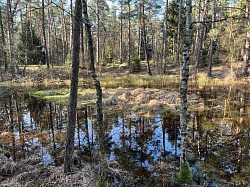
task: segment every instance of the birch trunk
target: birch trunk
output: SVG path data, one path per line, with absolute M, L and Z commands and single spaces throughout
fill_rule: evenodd
M 180 165 L 181 165 L 187 161 L 187 156 L 188 136 L 187 123 L 187 119 L 186 115 L 188 106 L 187 103 L 188 82 L 189 72 L 189 58 L 190 60 L 189 52 L 192 39 L 192 0 L 186 0 L 186 28 L 183 47 L 182 51 L 183 53 L 182 75 L 181 79 L 180 92 L 181 105 L 180 112 L 180 128 L 181 132 L 180 159 Z

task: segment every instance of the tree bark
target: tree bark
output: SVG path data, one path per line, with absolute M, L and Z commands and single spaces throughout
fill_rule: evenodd
M 97 29 L 96 44 L 96 59 L 97 65 L 100 69 L 100 25 L 99 20 L 100 22 L 99 13 L 99 0 L 96 0 L 96 23 Z
M 212 70 L 213 54 L 213 48 L 215 47 L 213 47 L 215 43 L 214 38 L 211 38 L 210 40 L 209 53 L 208 68 L 207 76 L 210 77 L 212 77 Z M 211 29 L 214 29 L 215 28 L 216 16 L 216 0 L 213 0 L 213 7 L 212 20 L 212 24 Z
M 190 47 L 192 40 L 192 0 L 186 0 L 186 28 L 184 42 L 182 51 L 183 53 L 182 75 L 181 79 L 180 88 L 180 97 L 181 101 L 180 116 L 181 141 L 180 150 L 180 165 L 187 161 L 187 152 L 188 138 L 187 123 L 187 119 L 186 115 L 188 106 L 187 99 L 188 86 L 189 68 L 189 62 L 190 58 L 189 53 Z
M 88 52 L 88 63 L 92 78 L 93 79 L 96 91 L 97 99 L 96 103 L 97 117 L 97 134 L 99 149 L 100 160 L 99 175 L 99 182 L 101 181 L 102 182 L 106 180 L 107 170 L 107 163 L 105 151 L 105 142 L 104 125 L 103 120 L 102 99 L 102 89 L 99 81 L 95 72 L 94 59 L 93 44 L 91 30 L 91 24 L 88 17 L 87 8 L 87 4 L 86 0 L 82 0 L 83 4 L 83 13 L 87 40 Z
M 250 53 L 250 32 L 248 31 L 249 29 L 248 30 L 249 24 L 249 10 L 250 0 L 246 0 L 246 27 L 247 25 L 246 29 L 247 29 L 246 33 L 246 37 L 245 50 L 244 61 L 242 71 L 242 75 L 243 77 L 247 77 L 249 75 L 248 70 L 249 63 Z
M 67 33 L 65 18 L 65 16 L 64 11 L 65 13 L 64 7 L 64 3 L 65 2 L 61 1 L 61 23 L 62 27 L 61 31 L 62 35 L 63 49 L 63 61 L 65 64 L 65 57 L 67 57 L 69 48 Z
M 139 8 L 138 12 L 139 16 L 137 17 L 139 17 L 138 24 L 138 50 L 137 48 L 138 52 L 137 50 L 138 56 L 138 58 L 141 59 L 141 43 L 142 45 L 141 38 L 141 16 L 142 18 L 141 13 L 141 8 L 142 10 L 141 6 L 141 2 L 139 2 Z
M 160 68 L 164 71 L 161 73 L 165 74 L 166 70 L 167 62 L 167 40 L 168 24 L 168 0 L 166 0 L 165 10 L 164 19 L 164 23 L 163 38 L 163 67 Z
M 147 67 L 147 71 L 150 76 L 152 75 L 152 73 L 150 67 L 148 55 L 147 41 L 147 37 L 145 23 L 145 14 L 144 10 L 145 6 L 144 4 L 144 0 L 142 0 L 142 22 L 143 36 L 143 40 L 144 48 L 145 56 Z
M 13 73 L 17 73 L 17 67 L 15 55 L 14 43 L 14 39 L 13 36 L 14 38 L 13 21 L 13 17 L 11 5 L 11 1 L 9 0 L 7 0 L 7 7 L 6 5 L 7 12 L 6 10 L 7 18 L 7 26 L 9 41 L 9 51 L 10 59 L 9 57 L 10 63 L 9 61 L 10 69 Z
M 177 43 L 176 41 L 177 45 L 176 54 L 176 59 L 178 65 L 179 63 L 180 67 L 180 78 L 181 76 L 181 68 L 182 64 L 181 66 L 180 56 L 180 34 L 181 18 L 181 14 L 183 2 L 183 0 L 179 0 L 178 16 L 178 21 L 177 36 Z
M 120 17 L 120 64 L 124 63 L 123 62 L 123 0 L 121 0 L 120 3 L 120 10 L 121 8 L 120 12 L 121 10 Z
M 205 32 L 205 25 L 203 24 L 199 24 L 198 29 L 199 33 L 197 33 L 197 38 L 198 36 L 196 46 L 196 54 L 195 71 L 195 76 L 197 76 L 198 70 L 198 66 L 199 66 L 202 54 L 202 49 L 203 43 Z M 204 6 L 204 12 L 203 10 L 202 16 L 200 21 L 202 22 L 206 21 L 207 17 L 208 1 L 209 0 L 205 0 L 204 3 L 203 8 Z
M 131 13 L 131 8 L 130 1 L 132 0 L 128 0 L 128 57 L 127 66 L 130 67 L 131 61 L 131 17 L 130 19 Z
M 1 59 L 1 63 L 2 61 L 4 65 L 4 72 L 6 72 L 8 68 L 7 59 L 6 50 L 5 52 L 6 48 L 6 44 L 4 31 L 3 24 L 2 12 L 1 5 L 0 6 L 0 26 L 1 32 L 0 30 L 1 34 L 1 42 L 2 52 L 1 57 L 2 55 Z
M 66 147 L 65 151 L 64 166 L 64 173 L 68 174 L 68 173 L 72 172 L 72 164 L 73 160 L 72 160 L 74 148 L 74 136 L 75 132 L 76 114 L 77 97 L 78 87 L 78 79 L 79 67 L 80 37 L 80 28 L 82 17 L 82 5 L 81 0 L 76 0 L 75 5 L 75 12 L 73 30 L 73 44 L 72 65 L 72 74 L 71 78 L 70 95 L 69 110 L 67 132 Z
M 45 60 L 47 69 L 49 69 L 49 65 L 50 66 L 48 53 L 47 42 L 45 30 L 45 12 L 44 8 L 45 10 L 44 0 L 42 0 L 42 26 L 43 38 L 44 42 L 45 56 Z

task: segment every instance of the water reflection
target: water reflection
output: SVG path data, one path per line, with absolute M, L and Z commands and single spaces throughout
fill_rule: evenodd
M 208 168 L 213 167 L 221 171 L 221 177 L 230 177 L 235 173 L 244 173 L 250 158 L 249 107 L 249 93 L 236 89 L 229 88 L 225 93 L 214 89 L 204 90 L 200 92 L 202 100 L 190 107 L 188 124 L 189 134 L 189 145 L 190 149 L 189 160 L 192 165 L 201 160 Z M 121 111 L 106 111 L 104 114 L 104 119 L 106 139 L 106 149 L 109 156 L 109 160 L 117 161 L 125 169 L 139 177 L 149 177 L 163 175 L 161 170 L 159 170 L 159 163 L 170 162 L 170 157 L 174 158 L 179 156 L 179 113 L 170 111 L 151 116 L 142 113 L 138 114 Z M 64 148 L 65 134 L 68 115 L 68 107 L 36 98 L 28 95 L 22 95 L 15 92 L 0 99 L 0 128 L 1 132 L 0 136 L 1 150 L 4 154 L 12 159 L 17 161 L 35 154 L 41 158 L 41 164 L 45 165 L 58 165 L 62 164 L 62 157 Z M 88 162 L 96 162 L 97 156 L 96 152 L 97 148 L 96 139 L 96 117 L 94 106 L 85 106 L 77 111 L 77 123 L 75 131 L 75 150 L 78 150 L 78 156 Z

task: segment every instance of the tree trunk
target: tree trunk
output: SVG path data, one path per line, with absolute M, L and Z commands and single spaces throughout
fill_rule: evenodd
M 127 66 L 130 67 L 131 61 L 131 20 L 130 15 L 131 17 L 130 13 L 131 15 L 131 8 L 130 1 L 132 0 L 128 0 L 128 57 Z
M 99 146 L 100 163 L 99 174 L 99 183 L 105 182 L 106 181 L 107 169 L 107 163 L 105 151 L 105 140 L 104 127 L 103 120 L 102 99 L 102 89 L 99 81 L 95 72 L 94 59 L 93 44 L 91 30 L 91 24 L 88 17 L 86 0 L 83 0 L 83 13 L 85 26 L 88 46 L 88 61 L 89 67 L 93 81 L 95 86 L 97 98 L 96 104 L 97 116 L 97 135 Z
M 215 43 L 214 38 L 212 38 L 210 39 L 209 54 L 208 69 L 207 75 L 208 77 L 212 77 L 212 70 L 213 54 L 213 48 L 215 47 L 213 47 Z M 216 14 L 216 0 L 213 0 L 213 9 L 212 20 L 212 24 L 211 29 L 214 29 L 215 28 Z
M 165 10 L 164 21 L 163 39 L 163 67 L 160 68 L 164 71 L 161 73 L 165 74 L 166 70 L 167 62 L 167 39 L 168 23 L 167 25 L 168 21 L 168 0 L 166 0 Z
M 6 49 L 6 44 L 4 30 L 3 25 L 1 5 L 0 6 L 0 27 L 1 31 L 0 29 L 1 35 L 1 45 L 2 49 L 1 58 L 1 62 L 3 62 L 4 66 L 4 72 L 6 72 L 8 67 L 7 60 Z
M 121 10 L 120 17 L 120 64 L 124 63 L 123 62 L 123 0 L 121 0 L 120 3 L 120 10 L 121 8 L 120 12 Z
M 96 0 L 96 23 L 97 29 L 96 44 L 96 60 L 98 68 L 100 68 L 100 27 L 99 20 L 100 22 L 99 13 L 99 0 Z
M 46 43 L 47 47 L 48 55 L 49 63 L 53 69 L 54 58 L 53 60 L 53 58 L 54 52 L 53 54 L 52 34 L 52 22 L 51 18 L 52 19 L 50 8 L 51 7 L 47 6 L 47 20 L 48 24 L 47 28 L 48 28 L 47 36 L 46 40 L 47 39 Z M 51 1 L 49 0 L 47 0 L 47 4 L 49 5 Z
M 82 23 L 81 26 L 81 32 L 80 30 L 81 34 L 81 60 L 80 64 L 82 71 L 82 76 L 84 77 L 86 73 L 87 76 L 87 70 L 85 62 L 85 54 L 84 39 L 84 28 L 83 24 L 85 23 Z
M 70 0 L 70 26 L 69 41 L 69 53 L 71 53 L 72 49 L 72 44 L 73 36 L 72 32 L 73 34 L 73 2 L 74 1 Z
M 80 37 L 80 27 L 82 18 L 82 5 L 81 0 L 76 0 L 75 5 L 75 12 L 73 30 L 73 44 L 72 65 L 72 74 L 71 78 L 70 97 L 69 110 L 67 132 L 66 146 L 64 162 L 64 173 L 68 174 L 68 173 L 72 172 L 72 164 L 73 160 L 72 160 L 74 148 L 74 136 L 75 132 L 76 114 L 77 97 L 78 87 L 78 79 L 79 67 Z
M 205 30 L 205 25 L 203 24 L 201 24 L 197 27 L 200 27 L 197 29 L 201 31 L 198 33 L 197 34 L 198 39 L 197 37 L 196 51 L 196 55 L 195 70 L 195 76 L 197 76 L 198 71 L 198 67 L 200 63 L 202 55 L 202 49 L 204 37 L 206 31 Z M 206 21 L 207 17 L 208 3 L 210 1 L 206 0 L 204 2 L 203 8 L 204 6 L 204 12 L 203 10 L 202 16 L 200 20 L 202 22 Z
M 139 1 L 139 8 L 138 12 L 139 16 L 137 17 L 139 17 L 138 24 L 138 50 L 137 48 L 138 52 L 137 50 L 138 56 L 138 58 L 141 59 L 141 43 L 142 45 L 141 38 L 141 16 L 142 18 L 141 13 L 141 8 L 142 10 L 141 5 L 141 4 Z
M 49 62 L 48 51 L 46 38 L 45 27 L 45 12 L 44 8 L 45 10 L 44 4 L 44 0 L 42 0 L 42 26 L 43 38 L 44 42 L 45 56 L 45 60 L 47 68 L 48 70 L 49 68 L 49 64 L 50 64 Z
M 11 70 L 13 73 L 17 73 L 16 61 L 15 56 L 14 44 L 13 31 L 14 33 L 13 26 L 13 16 L 11 6 L 11 1 L 9 0 L 7 0 L 7 7 L 6 5 L 7 12 L 6 10 L 7 18 L 7 26 L 9 41 L 9 47 L 10 63 L 9 63 Z
M 192 40 L 192 0 L 186 0 L 186 29 L 183 47 L 182 51 L 183 53 L 183 57 L 182 74 L 180 86 L 180 98 L 181 100 L 180 117 L 181 142 L 180 149 L 180 165 L 181 165 L 187 161 L 187 152 L 188 138 L 187 123 L 187 119 L 186 115 L 188 106 L 187 99 L 188 86 L 189 68 L 189 60 L 190 58 L 189 53 L 190 47 Z
M 143 35 L 143 39 L 144 49 L 146 62 L 147 66 L 147 70 L 149 75 L 152 75 L 149 62 L 148 55 L 147 41 L 147 37 L 145 23 L 145 16 L 144 7 L 145 9 L 144 5 L 145 7 L 144 2 L 144 0 L 142 0 L 142 23 Z
M 249 50 L 250 46 L 250 32 L 248 31 L 249 29 L 248 30 L 249 24 L 249 10 L 250 0 L 246 0 L 246 24 L 247 28 L 245 48 L 244 63 L 243 62 L 242 75 L 243 77 L 247 77 L 249 75 L 248 70 L 249 59 L 250 51 L 249 53 L 250 49 Z
M 180 78 L 181 76 L 181 68 L 182 64 L 181 66 L 180 56 L 180 34 L 181 18 L 181 13 L 183 4 L 183 0 L 179 0 L 178 16 L 178 21 L 177 36 L 177 43 L 176 41 L 177 45 L 176 54 L 176 59 L 178 65 L 179 63 L 180 67 Z

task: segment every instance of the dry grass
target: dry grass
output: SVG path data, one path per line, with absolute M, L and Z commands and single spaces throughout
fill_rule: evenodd
M 16 163 L 9 159 L 5 156 L 2 154 L 0 154 L 0 176 L 4 177 L 11 176 L 16 172 L 17 167 Z

